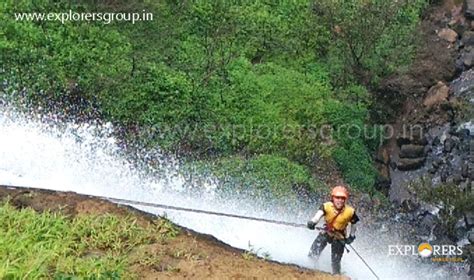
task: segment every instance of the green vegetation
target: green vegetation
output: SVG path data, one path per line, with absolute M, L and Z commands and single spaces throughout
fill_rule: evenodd
M 1 2 L 0 50 L 2 93 L 14 101 L 49 110 L 54 107 L 67 108 L 68 113 L 99 111 L 103 118 L 129 130 L 127 137 L 140 141 L 150 147 L 158 145 L 165 151 L 196 160 L 224 164 L 213 169 L 219 174 L 226 170 L 233 176 L 256 165 L 250 176 L 257 176 L 244 184 L 266 180 L 278 190 L 291 190 L 293 184 L 301 184 L 314 191 L 319 183 L 309 176 L 318 165 L 335 164 L 340 168 L 347 182 L 355 189 L 372 193 L 375 175 L 370 153 L 379 143 L 360 134 L 351 135 L 348 131 L 354 129 L 364 131 L 371 123 L 368 117 L 371 106 L 369 88 L 398 67 L 409 63 L 413 52 L 412 37 L 426 0 L 402 1 L 368 0 L 334 1 L 211 1 L 207 0 L 185 1 L 97 1 L 43 1 L 7 0 Z M 155 20 L 132 23 L 115 21 L 111 23 L 78 21 L 59 22 L 55 21 L 15 21 L 14 12 L 39 12 L 66 11 L 70 10 L 77 12 L 152 12 Z M 336 131 L 329 138 L 321 132 L 323 127 Z
M 422 177 L 422 178 L 414 182 L 408 186 L 409 189 L 419 201 L 427 202 L 439 208 L 439 222 L 442 230 L 445 235 L 453 239 L 456 239 L 456 223 L 463 218 L 463 214 L 469 212 L 474 211 L 474 205 L 472 202 L 474 195 L 468 189 L 464 190 L 454 183 L 444 183 L 433 187 L 431 183 L 431 178 L 427 177 Z
M 413 52 L 414 44 L 412 35 L 418 22 L 421 10 L 427 5 L 429 1 L 417 0 L 412 1 L 360 0 L 322 0 L 315 3 L 315 10 L 322 20 L 322 24 L 331 30 L 331 38 L 328 50 L 328 57 L 336 79 L 335 83 L 344 84 L 353 80 L 367 84 L 375 83 L 382 77 L 391 73 L 398 67 L 409 63 Z
M 178 231 L 173 225 L 164 219 L 158 220 L 156 224 L 145 227 L 139 226 L 134 218 L 128 217 L 123 218 L 108 214 L 96 216 L 97 215 L 78 216 L 72 219 L 60 214 L 47 212 L 39 214 L 30 209 L 17 210 L 7 203 L 1 203 L 0 208 L 0 279 L 129 279 L 134 277 L 127 269 L 130 263 L 127 257 L 131 250 L 136 246 L 164 240 L 168 240 L 176 236 Z
M 248 261 L 252 261 L 256 260 L 259 256 L 263 257 L 263 259 L 267 260 L 271 260 L 271 255 L 267 252 L 262 252 L 262 248 L 257 248 L 249 242 L 248 245 L 248 250 L 243 253 L 242 254 L 242 258 Z
M 262 194 L 263 195 L 270 194 L 275 197 L 280 197 L 293 198 L 297 191 L 305 190 L 311 192 L 324 191 L 324 184 L 314 179 L 307 168 L 292 162 L 286 158 L 272 155 L 266 155 L 262 154 L 253 158 L 246 159 L 239 157 L 228 157 L 213 161 L 193 162 L 185 167 L 185 174 L 188 176 L 194 176 L 197 174 L 217 178 L 224 190 L 231 190 L 234 192 L 247 192 L 256 195 Z

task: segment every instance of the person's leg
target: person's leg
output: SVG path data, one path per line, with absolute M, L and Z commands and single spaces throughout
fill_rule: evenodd
M 341 261 L 344 251 L 344 242 L 339 240 L 333 240 L 332 243 L 331 250 L 331 254 L 332 268 L 333 274 L 340 274 L 341 272 Z
M 318 258 L 323 250 L 326 246 L 328 242 L 326 233 L 320 232 L 312 244 L 308 256 L 316 258 Z

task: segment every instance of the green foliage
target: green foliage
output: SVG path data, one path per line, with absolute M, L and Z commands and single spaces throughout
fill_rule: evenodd
M 205 173 L 217 178 L 218 184 L 223 191 L 231 190 L 238 192 L 266 193 L 270 192 L 274 196 L 278 197 L 295 198 L 298 191 L 303 190 L 310 193 L 320 191 L 324 188 L 324 184 L 312 178 L 309 170 L 305 167 L 294 163 L 283 157 L 272 155 L 260 155 L 253 158 L 247 159 L 236 157 L 223 158 L 213 162 L 202 162 L 198 164 L 194 163 L 187 169 L 200 174 Z
M 373 187 L 375 182 L 376 171 L 371 161 L 370 156 L 364 146 L 359 142 L 355 142 L 347 147 L 338 147 L 334 150 L 333 155 L 341 170 L 342 171 L 347 182 L 356 189 L 368 193 L 373 193 L 374 191 Z
M 431 203 L 440 209 L 439 216 L 440 217 L 439 222 L 441 223 L 442 229 L 447 235 L 456 238 L 456 223 L 462 218 L 464 213 L 474 211 L 474 203 L 471 202 L 474 198 L 474 193 L 471 191 L 462 189 L 457 185 L 453 183 L 443 183 L 439 185 L 433 186 L 429 177 L 423 177 L 420 179 L 415 181 L 408 185 L 408 190 L 412 193 L 414 198 L 419 202 Z
M 271 255 L 267 252 L 262 252 L 262 248 L 257 248 L 253 245 L 252 245 L 249 240 L 248 245 L 248 250 L 243 253 L 242 252 L 242 256 L 245 260 L 249 261 L 253 261 L 256 260 L 259 256 L 263 257 L 263 259 L 267 260 L 271 260 Z
M 129 217 L 123 219 L 112 215 L 96 216 L 79 216 L 71 220 L 62 215 L 48 212 L 38 214 L 31 209 L 16 210 L 8 204 L 2 204 L 0 208 L 0 279 L 42 279 L 46 278 L 63 279 L 118 279 L 131 277 L 127 271 L 127 253 L 135 246 L 141 244 L 147 244 L 159 238 L 169 239 L 176 235 L 177 230 L 165 220 L 161 220 L 156 226 L 146 228 L 138 226 L 136 220 Z
M 226 105 L 221 111 L 224 118 L 233 128 L 242 125 L 242 129 L 232 136 L 230 144 L 235 148 L 244 147 L 249 154 L 258 153 L 278 153 L 293 159 L 309 160 L 316 147 L 317 137 L 311 134 L 310 128 L 319 126 L 323 123 L 321 119 L 320 108 L 324 106 L 325 99 L 330 97 L 330 89 L 325 80 L 319 80 L 315 78 L 273 63 L 266 63 L 255 66 L 243 59 L 230 66 L 229 79 L 231 86 L 226 97 Z
M 0 30 L 2 38 L 0 45 L 0 60 L 4 69 L 0 75 L 1 79 L 8 82 L 8 87 L 3 87 L 4 92 L 18 94 L 19 89 L 25 88 L 27 101 L 36 105 L 48 106 L 65 99 L 73 98 L 70 92 L 70 88 L 80 88 L 87 98 L 92 99 L 104 88 L 109 88 L 121 82 L 122 78 L 132 68 L 126 56 L 130 50 L 130 46 L 123 36 L 112 30 L 103 29 L 102 25 L 80 21 L 63 23 L 56 21 L 16 21 L 13 15 L 17 12 L 48 12 L 60 10 L 65 11 L 70 9 L 81 11 L 81 6 L 72 6 L 66 1 L 55 3 L 48 1 L 37 2 L 25 1 L 7 1 L 2 3 L 2 23 Z M 18 99 L 22 95 L 13 97 Z
M 455 184 L 451 183 L 444 183 L 433 187 L 431 183 L 431 178 L 424 177 L 414 182 L 408 186 L 409 190 L 418 198 L 422 201 L 428 202 L 445 209 L 447 211 L 454 211 L 459 214 L 468 211 L 474 211 L 474 204 L 471 203 L 473 194 L 466 190 L 464 190 Z M 447 214 L 453 214 L 451 212 Z
M 130 139 L 138 138 L 147 145 L 158 145 L 166 151 L 199 159 L 243 155 L 252 158 L 268 154 L 314 168 L 321 159 L 338 163 L 346 180 L 361 190 L 371 190 L 374 174 L 369 154 L 380 144 L 375 138 L 348 135 L 347 129 L 363 129 L 369 135 L 380 133 L 375 129 L 366 129 L 372 98 L 365 88 L 399 66 L 409 63 L 413 51 L 412 36 L 425 1 L 343 0 L 324 0 L 314 2 L 303 0 L 274 3 L 270 1 L 134 1 L 130 2 L 121 0 L 109 2 L 83 1 L 79 4 L 72 1 L 19 1 L 7 0 L 0 4 L 2 10 L 0 32 L 1 92 L 12 100 L 54 110 L 55 104 L 78 106 L 78 100 L 86 101 L 85 110 L 98 110 L 105 119 L 128 129 Z M 132 23 L 115 22 L 105 25 L 100 22 L 70 21 L 63 24 L 57 21 L 15 21 L 14 12 L 48 12 L 69 10 L 80 12 L 145 10 L 153 13 L 155 20 Z M 329 138 L 320 130 L 327 126 L 334 131 Z
M 374 167 L 368 150 L 368 146 L 378 146 L 379 143 L 375 143 L 379 138 L 377 133 L 373 133 L 373 129 L 368 124 L 367 120 L 369 101 L 369 96 L 366 90 L 358 86 L 351 86 L 341 91 L 338 94 L 340 100 L 330 100 L 324 107 L 323 115 L 332 129 L 332 136 L 337 144 L 332 149 L 332 155 L 343 174 L 346 181 L 353 187 L 361 191 L 373 193 L 373 186 L 375 182 L 376 171 Z
M 394 71 L 397 67 L 409 63 L 413 53 L 413 40 L 415 36 L 415 29 L 423 9 L 428 4 L 428 0 L 404 1 L 364 0 L 324 0 L 315 2 L 315 11 L 322 23 L 332 35 L 328 49 L 328 56 L 334 77 L 334 83 L 343 84 L 354 80 L 366 84 L 376 82 L 382 77 Z

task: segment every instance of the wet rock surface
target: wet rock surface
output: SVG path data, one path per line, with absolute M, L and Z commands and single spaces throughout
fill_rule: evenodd
M 401 158 L 397 163 L 397 167 L 399 170 L 406 171 L 410 170 L 417 169 L 422 166 L 423 166 L 425 159 L 424 157 L 420 158 Z
M 403 158 L 419 158 L 424 156 L 425 152 L 425 146 L 421 145 L 409 144 L 405 144 L 407 145 L 402 145 L 400 151 L 400 157 Z
M 470 70 L 463 72 L 457 79 L 453 80 L 450 84 L 450 89 L 454 97 L 460 98 L 464 101 L 471 104 L 474 104 L 474 70 L 470 68 Z
M 438 47 L 445 49 L 446 53 L 456 52 L 450 56 L 444 56 L 445 60 L 451 58 L 452 62 L 463 67 L 457 69 L 459 75 L 453 79 L 448 79 L 449 75 L 438 75 L 439 71 L 426 71 L 424 79 L 412 74 L 413 82 L 408 84 L 421 84 L 415 95 L 422 97 L 422 107 L 413 100 L 413 104 L 405 109 L 410 111 L 401 121 L 410 128 L 398 132 L 396 139 L 396 147 L 390 149 L 390 155 L 385 157 L 378 155 L 379 183 L 384 184 L 390 183 L 389 191 L 391 200 L 401 202 L 408 198 L 408 193 L 404 188 L 411 182 L 423 177 L 429 177 L 433 186 L 443 183 L 454 183 L 465 189 L 471 189 L 473 160 L 472 153 L 474 129 L 473 123 L 474 119 L 474 69 L 470 69 L 473 63 L 474 49 L 474 23 L 471 29 L 471 21 L 474 9 L 474 1 L 467 1 L 462 5 L 454 6 L 449 13 L 445 13 L 442 17 L 435 18 L 431 17 L 431 26 L 439 40 Z M 387 78 L 386 83 L 393 83 L 397 78 Z M 431 64 L 422 59 L 423 66 Z M 430 60 L 436 60 L 436 56 L 432 56 Z M 387 164 L 385 158 L 391 158 Z M 442 45 L 443 41 L 451 44 Z M 431 80 L 431 86 L 426 85 Z M 428 31 L 425 36 L 430 36 Z
M 465 14 L 467 18 L 474 19 L 474 0 L 466 0 L 465 3 L 466 8 L 465 9 Z
M 443 242 L 464 246 L 468 259 L 473 260 L 472 252 L 474 247 L 474 194 L 474 68 L 474 25 L 474 1 L 466 0 L 463 5 L 454 3 L 454 7 L 449 11 L 438 12 L 436 16 L 429 15 L 430 24 L 424 23 L 425 26 L 431 26 L 437 39 L 431 37 L 433 52 L 439 51 L 439 56 L 432 53 L 431 57 L 417 58 L 412 70 L 420 69 L 420 65 L 430 65 L 438 70 L 425 69 L 423 78 L 409 73 L 390 77 L 382 82 L 381 90 L 392 93 L 406 93 L 408 96 L 402 105 L 398 105 L 399 111 L 396 124 L 396 133 L 393 141 L 380 149 L 389 152 L 389 156 L 384 156 L 381 151 L 375 156 L 377 168 L 379 174 L 377 182 L 379 189 L 388 189 L 389 197 L 394 206 L 389 220 L 400 228 L 400 234 L 407 235 L 413 234 L 412 238 L 436 243 Z M 462 192 L 467 198 L 462 207 L 471 210 L 463 213 L 454 211 L 448 218 L 456 219 L 447 227 L 439 216 L 441 212 L 446 218 L 446 210 L 443 205 L 430 205 L 418 199 L 411 188 L 421 181 L 432 188 L 448 184 Z M 389 222 L 381 227 L 388 231 L 399 230 L 390 227 Z M 426 62 L 430 60 L 445 61 L 446 66 L 441 66 L 434 62 Z M 454 69 L 453 75 L 449 75 L 452 64 Z M 441 54 L 440 49 L 444 49 L 445 54 Z M 430 39 L 429 32 L 424 35 Z M 389 158 L 388 164 L 384 159 Z
M 468 228 L 469 229 L 470 229 L 474 228 L 474 211 L 471 211 L 464 213 L 465 222 Z

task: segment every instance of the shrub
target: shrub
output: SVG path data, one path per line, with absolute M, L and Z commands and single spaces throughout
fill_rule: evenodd
M 474 197 L 472 191 L 462 189 L 457 185 L 453 183 L 444 183 L 433 186 L 430 176 L 426 176 L 412 182 L 407 186 L 409 191 L 413 194 L 414 199 L 418 202 L 431 203 L 440 209 L 439 214 L 439 221 L 442 232 L 454 240 L 457 240 L 456 224 L 463 216 L 464 213 L 474 211 L 474 203 L 471 202 Z
M 315 2 L 314 9 L 317 18 L 327 29 L 332 34 L 328 50 L 328 57 L 334 77 L 333 81 L 337 84 L 345 84 L 353 80 L 367 84 L 375 83 L 382 77 L 390 73 L 399 66 L 409 63 L 413 52 L 415 29 L 419 21 L 422 10 L 428 4 L 428 0 L 404 1 L 366 0 L 324 0 Z
M 283 198 L 293 199 L 297 197 L 298 191 L 303 191 L 299 194 L 314 194 L 324 189 L 324 184 L 312 178 L 311 174 L 307 168 L 290 161 L 286 158 L 274 155 L 268 155 L 262 154 L 249 159 L 234 156 L 206 162 L 194 163 L 188 166 L 186 170 L 200 174 L 207 174 L 217 179 L 217 183 L 221 191 L 225 192 L 229 191 L 237 193 L 249 193 L 257 196 L 270 194 L 277 197 Z

